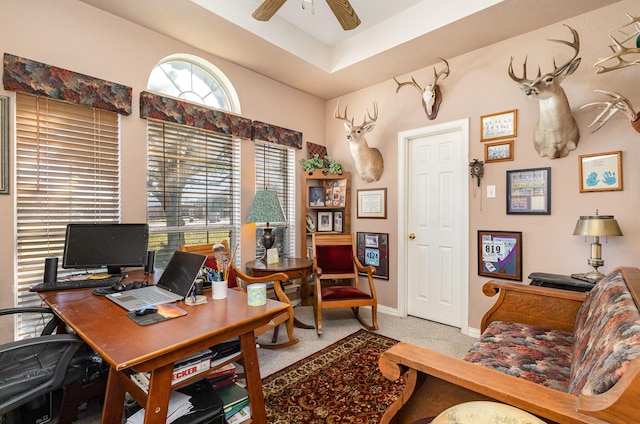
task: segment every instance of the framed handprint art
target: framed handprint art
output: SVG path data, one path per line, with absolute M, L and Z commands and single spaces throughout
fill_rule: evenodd
M 615 191 L 623 190 L 622 155 L 621 151 L 610 152 L 584 155 L 579 156 L 580 184 L 580 192 Z

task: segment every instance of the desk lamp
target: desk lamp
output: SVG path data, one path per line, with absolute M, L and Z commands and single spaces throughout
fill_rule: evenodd
M 272 233 L 272 228 L 268 226 L 270 222 L 286 222 L 282 207 L 278 199 L 277 192 L 273 190 L 265 190 L 261 191 L 257 191 L 254 198 L 247 220 L 247 222 L 266 223 L 266 227 L 263 229 L 262 240 L 263 245 L 266 250 L 270 249 L 273 245 L 275 241 L 275 237 Z
M 601 245 L 599 241 L 600 236 L 621 236 L 623 235 L 617 222 L 612 215 L 599 215 L 597 210 L 595 216 L 580 216 L 572 235 L 593 236 L 593 241 L 591 245 L 591 257 L 587 260 L 588 264 L 594 268 L 591 272 L 584 274 L 572 274 L 573 278 L 585 279 L 592 282 L 598 282 L 605 276 L 598 271 L 598 267 L 604 266 L 604 261 L 601 257 Z

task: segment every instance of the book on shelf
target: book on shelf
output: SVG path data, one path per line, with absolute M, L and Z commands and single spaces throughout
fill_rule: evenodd
M 210 383 L 213 388 L 217 390 L 221 389 L 237 382 L 238 378 L 238 376 L 234 374 L 219 380 L 215 381 L 211 381 Z
M 230 375 L 234 375 L 236 372 L 236 367 L 234 363 L 229 363 L 225 365 L 214 370 L 209 374 L 206 377 L 211 381 L 220 377 Z
M 208 356 L 204 358 L 201 358 L 199 362 L 194 362 L 188 363 L 179 367 L 174 367 L 172 378 L 172 384 L 178 383 L 197 374 L 209 369 L 211 364 L 211 360 Z M 134 383 L 140 387 L 145 393 L 148 393 L 149 386 L 150 380 L 149 382 L 150 374 L 147 372 L 140 372 L 136 373 L 132 373 L 130 377 Z
M 217 391 L 218 394 L 223 403 L 225 410 L 248 399 L 248 390 L 237 382 L 233 384 L 223 388 Z
M 245 399 L 234 405 L 227 407 L 224 408 L 224 410 L 225 418 L 228 419 L 236 414 L 240 411 L 245 407 L 249 405 L 249 400 Z
M 250 405 L 245 405 L 245 406 L 233 415 L 231 417 L 227 418 L 227 423 L 230 424 L 239 424 L 246 421 L 251 418 L 251 410 Z

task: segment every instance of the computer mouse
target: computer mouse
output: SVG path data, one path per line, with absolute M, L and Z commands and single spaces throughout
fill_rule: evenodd
M 140 316 L 141 316 L 157 312 L 158 311 L 158 307 L 153 305 L 145 305 L 138 307 L 135 311 L 135 315 Z
M 127 285 L 123 283 L 116 283 L 111 286 L 112 291 L 119 292 L 127 290 Z

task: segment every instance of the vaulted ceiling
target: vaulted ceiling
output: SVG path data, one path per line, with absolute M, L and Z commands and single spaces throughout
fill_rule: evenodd
M 288 0 L 268 22 L 254 20 L 251 15 L 263 0 L 79 0 L 86 3 L 220 57 L 263 75 L 326 100 L 438 63 L 438 57 L 449 58 L 612 4 L 620 0 L 429 0 L 349 0 L 362 23 L 354 30 L 344 31 L 324 0 Z

